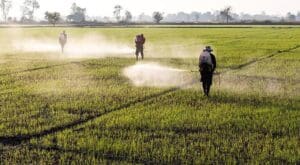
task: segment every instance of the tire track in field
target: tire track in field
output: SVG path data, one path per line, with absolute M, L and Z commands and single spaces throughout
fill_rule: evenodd
M 173 88 L 154 94 L 140 98 L 137 99 L 117 107 L 109 110 L 109 109 L 95 115 L 69 123 L 65 124 L 34 134 L 28 135 L 8 136 L 4 136 L 0 137 L 0 143 L 4 144 L 5 145 L 13 146 L 21 144 L 23 142 L 27 142 L 34 138 L 41 138 L 45 136 L 64 131 L 64 130 L 71 129 L 75 127 L 86 123 L 94 120 L 100 117 L 108 114 L 112 112 L 118 111 L 127 108 L 129 108 L 136 105 L 136 104 L 143 103 L 147 102 L 153 99 L 157 99 L 157 98 L 177 91 L 182 88 L 180 87 L 176 87 L 178 88 Z M 190 132 L 190 133 L 205 132 L 209 130 L 197 129 L 199 128 L 195 129 L 177 129 L 171 130 L 178 134 Z M 229 101 L 223 100 L 219 100 L 222 98 L 217 98 L 215 99 L 213 98 L 212 102 L 216 102 L 216 103 L 220 102 L 229 103 L 235 103 L 238 101 L 236 100 L 226 99 Z M 282 109 L 285 109 L 290 106 L 282 106 Z M 250 106 L 249 101 L 241 101 L 244 103 L 248 103 Z M 297 110 L 297 108 L 292 106 L 293 110 Z M 258 105 L 261 104 L 257 102 L 254 104 Z M 190 82 L 193 83 L 197 83 L 195 82 Z M 190 84 L 185 84 L 188 85 Z
M 300 45 L 296 45 L 296 46 L 286 49 L 282 50 L 278 50 L 278 51 L 269 55 L 262 57 L 258 59 L 252 60 L 243 64 L 238 65 L 238 66 L 232 67 L 228 70 L 224 72 L 226 72 L 236 70 L 240 70 L 250 65 L 258 62 L 263 61 L 265 60 L 284 53 L 290 52 L 299 48 L 300 48 Z
M 258 59 L 255 59 L 245 63 L 239 65 L 234 67 L 230 67 L 230 68 L 222 72 L 215 73 L 214 75 L 221 75 L 227 73 L 231 71 L 240 70 L 242 70 L 248 66 L 249 66 L 258 62 L 260 62 L 269 59 L 273 57 L 284 53 L 290 52 L 292 51 L 300 48 L 300 45 L 296 45 L 296 46 L 286 49 L 282 50 L 278 50 L 278 51 L 273 53 L 269 55 L 267 55 Z M 255 76 L 239 75 L 235 75 L 236 77 L 247 78 L 255 80 L 262 80 L 260 79 L 267 80 L 280 81 L 282 82 L 287 80 L 283 78 L 268 77 L 264 76 Z M 294 85 L 300 82 L 300 80 L 298 79 L 292 79 L 294 80 L 290 80 L 293 86 Z M 193 72 L 195 72 L 194 70 Z
M 51 65 L 39 67 L 27 69 L 25 70 L 18 71 L 7 73 L 0 74 L 0 76 L 6 76 L 10 75 L 23 73 L 35 71 L 47 69 L 61 66 L 69 65 L 71 63 L 64 63 L 66 64 L 61 64 Z
M 278 50 L 278 51 L 273 53 L 269 55 L 267 55 L 258 59 L 255 59 L 245 63 L 241 64 L 237 66 L 229 67 L 230 68 L 221 72 L 216 73 L 213 75 L 221 75 L 231 71 L 240 70 L 244 69 L 246 67 L 255 63 L 269 59 L 273 57 L 284 53 L 290 52 L 292 51 L 300 48 L 300 45 L 296 45 L 296 46 L 282 50 Z M 262 78 L 266 80 L 272 80 L 283 81 L 286 79 L 280 78 L 270 77 L 252 76 L 240 75 L 236 75 L 239 77 L 251 78 L 256 79 Z M 292 80 L 293 84 L 294 82 L 295 84 L 300 82 L 300 80 Z M 198 71 L 190 71 L 193 72 L 200 72 Z
M 108 114 L 112 112 L 121 110 L 136 105 L 136 104 L 145 102 L 151 99 L 159 97 L 179 90 L 183 87 L 185 86 L 192 85 L 198 82 L 199 81 L 194 81 L 187 84 L 183 85 L 179 87 L 173 88 L 154 94 L 137 99 L 128 103 L 122 105 L 116 108 L 109 110 L 104 110 L 104 112 L 93 116 L 88 117 L 85 119 L 79 120 L 59 126 L 51 128 L 35 134 L 22 135 L 12 136 L 4 136 L 0 137 L 0 143 L 4 144 L 5 145 L 18 145 L 24 142 L 27 142 L 34 138 L 39 138 L 66 130 L 86 123 L 94 120 L 104 115 Z M 280 54 L 292 51 L 296 49 L 300 48 L 300 44 L 295 46 L 284 50 L 280 50 L 267 56 L 261 58 L 256 60 L 253 60 L 249 62 L 242 64 L 236 67 L 233 67 L 227 71 L 221 72 L 218 74 L 223 74 L 230 71 L 235 70 L 240 70 L 254 63 L 268 59 Z M 72 62 L 70 63 L 41 67 L 21 71 L 21 73 L 26 72 L 45 69 L 58 66 L 72 64 Z M 8 73 L 7 75 L 11 74 L 12 73 Z M 75 63 L 79 63 L 81 62 L 77 62 Z M 20 72 L 15 72 L 18 73 Z
M 155 98 L 174 92 L 182 88 L 179 87 L 175 87 L 177 88 L 173 88 L 166 90 L 162 91 L 162 92 L 146 96 L 145 97 L 136 99 L 125 104 L 119 106 L 115 108 L 111 109 L 104 110 L 104 112 L 91 116 L 88 117 L 84 119 L 79 120 L 69 123 L 65 124 L 42 131 L 38 133 L 25 135 L 7 136 L 1 136 L 0 139 L 0 143 L 4 144 L 5 145 L 18 145 L 24 142 L 27 142 L 34 138 L 39 138 L 56 133 L 61 132 L 65 130 L 70 129 L 79 125 L 81 125 L 94 120 L 100 117 L 109 113 L 131 107 L 139 103 L 142 103 Z
M 4 73 L 0 74 L 0 76 L 7 76 L 15 74 L 27 73 L 28 72 L 37 71 L 47 69 L 58 67 L 63 66 L 74 64 L 78 64 L 81 62 L 71 62 L 67 63 L 60 64 L 50 65 L 44 66 L 33 68 L 28 69 L 12 72 L 8 73 Z
M 230 71 L 236 70 L 240 70 L 254 63 L 268 59 L 280 54 L 292 51 L 297 49 L 300 48 L 300 45 L 299 45 L 294 46 L 294 47 L 283 50 L 279 50 L 276 52 L 264 57 L 241 64 L 235 67 L 231 67 L 231 68 L 225 71 L 218 73 L 219 74 L 223 74 Z M 8 73 L 6 73 L 0 74 L 0 76 L 8 76 L 8 75 L 24 73 L 29 72 L 41 70 L 52 68 L 62 66 L 73 64 L 80 64 L 80 62 L 71 62 L 69 63 L 68 63 L 52 65 L 45 66 L 33 68 L 28 69 L 14 72 Z

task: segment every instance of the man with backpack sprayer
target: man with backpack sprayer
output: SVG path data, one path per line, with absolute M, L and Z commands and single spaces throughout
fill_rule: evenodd
M 216 63 L 216 59 L 213 53 L 211 52 L 213 51 L 210 46 L 206 46 L 206 47 L 200 55 L 199 60 L 199 69 L 201 77 L 200 81 L 202 82 L 202 85 L 204 93 L 207 96 L 209 96 L 210 88 L 212 84 L 213 76 L 215 70 L 217 65 Z
M 144 45 L 146 41 L 146 40 L 143 34 L 139 35 L 137 35 L 135 39 L 136 50 L 135 55 L 136 55 L 136 59 L 138 62 L 138 57 L 140 53 L 143 61 L 144 57 Z

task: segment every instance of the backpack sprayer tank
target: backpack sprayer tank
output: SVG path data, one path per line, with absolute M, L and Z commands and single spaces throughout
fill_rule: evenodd
M 213 66 L 212 59 L 210 53 L 206 51 L 203 51 L 200 56 L 199 61 L 200 64 L 207 64 Z

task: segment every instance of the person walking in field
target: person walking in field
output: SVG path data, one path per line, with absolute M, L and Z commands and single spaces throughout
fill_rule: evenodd
M 202 85 L 204 93 L 207 96 L 209 96 L 210 88 L 212 84 L 213 76 L 215 70 L 217 66 L 216 59 L 214 54 L 212 54 L 213 50 L 210 46 L 206 46 L 205 48 L 200 55 L 199 60 L 199 70 L 200 72 Z
M 141 35 L 137 35 L 135 39 L 136 50 L 135 54 L 136 56 L 136 60 L 138 60 L 138 57 L 140 53 L 141 55 L 142 61 L 144 58 L 144 45 L 146 41 L 146 40 L 143 34 L 139 34 Z
M 64 30 L 61 34 L 60 32 L 59 38 L 59 42 L 61 46 L 61 50 L 63 54 L 64 52 L 64 48 L 67 42 L 68 37 L 67 36 L 66 32 Z

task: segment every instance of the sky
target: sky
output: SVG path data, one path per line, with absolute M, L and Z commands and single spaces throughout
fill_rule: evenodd
M 60 13 L 65 16 L 69 14 L 71 5 L 75 2 L 78 5 L 82 7 L 87 8 L 87 14 L 90 16 L 112 16 L 113 8 L 117 4 L 121 5 L 124 9 L 128 10 L 134 15 L 138 15 L 142 13 L 151 15 L 155 11 L 160 11 L 166 13 L 176 13 L 181 11 L 185 12 L 200 11 L 198 12 L 215 11 L 223 8 L 226 6 L 232 6 L 235 13 L 240 13 L 261 14 L 264 10 L 267 14 L 281 16 L 285 16 L 287 12 L 291 12 L 296 13 L 300 10 L 300 0 L 38 0 L 40 4 L 40 9 L 36 12 L 35 17 L 39 19 L 43 19 L 45 11 L 56 11 Z M 13 17 L 20 17 L 21 15 L 20 7 L 24 0 L 13 0 L 13 6 L 9 15 Z

